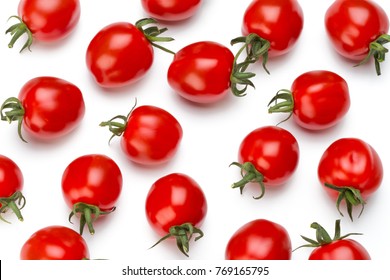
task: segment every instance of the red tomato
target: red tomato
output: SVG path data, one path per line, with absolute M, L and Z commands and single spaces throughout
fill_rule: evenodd
M 229 240 L 226 247 L 225 256 L 225 260 L 290 260 L 292 252 L 291 247 L 291 241 L 288 233 L 284 227 L 271 221 L 263 219 L 256 219 L 245 224 L 236 231 Z
M 114 136 L 119 136 L 123 134 L 121 138 L 121 147 L 126 156 L 132 161 L 144 165 L 155 165 L 164 163 L 170 160 L 176 153 L 179 147 L 183 134 L 182 127 L 175 117 L 163 109 L 153 106 L 140 106 L 131 111 L 128 116 L 119 116 L 114 118 L 107 122 L 103 122 L 99 125 L 109 127 Z M 125 123 L 123 125 L 116 121 L 117 117 Z
M 383 61 L 387 49 L 382 45 L 390 41 L 390 36 L 385 34 L 389 31 L 389 20 L 384 10 L 378 4 L 373 1 L 369 1 L 363 0 L 359 1 L 353 0 L 345 0 L 343 1 L 334 1 L 327 11 L 325 17 L 325 24 L 328 35 L 336 51 L 341 55 L 352 60 L 365 62 L 371 55 L 374 57 L 378 75 L 380 74 L 379 62 Z
M 352 206 L 361 204 L 364 206 L 365 200 L 373 194 L 379 187 L 383 178 L 383 168 L 381 160 L 374 148 L 367 143 L 357 138 L 341 138 L 333 143 L 326 149 L 321 158 L 318 167 L 318 174 L 319 180 L 327 192 L 332 198 L 337 199 L 337 208 L 341 200 L 346 199 L 349 216 L 351 217 Z
M 189 246 L 189 242 L 192 236 L 192 232 L 199 234 L 195 241 L 204 235 L 199 228 L 205 218 L 207 211 L 207 202 L 204 194 L 197 182 L 187 175 L 178 173 L 172 173 L 157 180 L 152 186 L 147 195 L 145 208 L 147 220 L 153 229 L 160 235 L 165 235 L 160 241 L 172 236 L 177 238 L 177 243 L 178 247 L 182 253 L 188 256 Z
M 280 90 L 274 98 L 270 101 L 269 105 L 274 102 L 277 103 L 268 109 L 270 113 L 279 112 L 288 112 L 292 115 L 295 122 L 302 127 L 311 130 L 319 130 L 328 128 L 333 126 L 339 122 L 348 112 L 350 105 L 350 99 L 348 86 L 345 80 L 341 77 L 333 72 L 320 70 L 307 72 L 301 75 L 295 79 L 290 90 Z M 278 103 L 279 99 L 283 102 Z
M 24 181 L 22 173 L 20 169 L 16 163 L 6 156 L 0 155 L 0 219 L 5 221 L 1 215 L 9 209 L 13 211 L 20 221 L 24 221 L 20 211 L 25 205 L 25 199 L 21 192 L 23 188 L 23 183 Z
M 285 183 L 293 174 L 297 167 L 299 159 L 299 149 L 298 142 L 292 134 L 286 130 L 276 126 L 265 126 L 254 130 L 247 135 L 243 140 L 239 148 L 239 162 L 231 163 L 240 167 L 243 178 L 231 186 L 235 188 L 239 187 L 241 192 L 247 183 L 252 182 L 258 182 L 262 190 L 261 195 L 256 198 L 261 198 L 264 194 L 264 185 L 269 186 L 277 186 Z
M 53 140 L 69 133 L 75 129 L 79 124 L 84 116 L 85 110 L 85 106 L 82 94 L 79 88 L 73 84 L 65 80 L 53 77 L 43 77 L 32 78 L 21 89 L 18 98 L 10 98 L 5 101 L 1 108 L 1 119 L 8 122 L 15 121 L 19 121 L 19 136 L 25 142 L 21 134 L 21 126 L 23 123 L 23 128 L 33 137 L 40 140 Z
M 20 23 L 12 26 L 8 29 L 6 33 L 10 33 L 13 37 L 9 45 L 12 49 L 14 43 L 23 33 L 27 33 L 28 39 L 22 50 L 31 46 L 33 39 L 46 42 L 56 41 L 65 37 L 74 29 L 78 22 L 80 17 L 80 4 L 78 0 L 53 0 L 49 1 L 43 0 L 20 0 L 18 8 L 18 12 Z
M 159 20 L 170 21 L 178 21 L 186 19 L 194 15 L 202 4 L 202 0 L 172 0 L 168 1 L 164 0 L 141 0 L 142 5 L 144 9 L 150 16 Z
M 25 260 L 80 260 L 89 258 L 89 251 L 86 243 L 80 234 L 69 228 L 62 226 L 50 226 L 41 229 L 34 233 L 24 244 L 21 250 L 20 259 Z
M 176 53 L 172 62 L 168 70 L 168 83 L 179 95 L 191 101 L 199 103 L 211 103 L 221 100 L 230 90 L 231 83 L 230 79 L 232 71 L 234 56 L 228 48 L 218 43 L 207 41 L 203 41 L 188 45 Z
M 115 205 L 120 195 L 123 181 L 121 172 L 117 164 L 110 158 L 104 155 L 95 154 L 81 156 L 77 158 L 68 165 L 63 174 L 62 179 L 62 190 L 64 199 L 66 203 L 72 210 L 69 219 L 74 215 L 80 214 L 80 234 L 82 234 L 85 223 L 87 225 L 91 234 L 94 234 L 93 223 L 100 215 L 108 214 L 115 210 Z
M 298 1 L 294 0 L 253 0 L 246 10 L 244 14 L 242 26 L 242 32 L 245 36 L 251 33 L 254 33 L 267 40 L 270 42 L 269 56 L 278 56 L 289 52 L 298 39 L 302 31 L 304 22 L 302 9 Z

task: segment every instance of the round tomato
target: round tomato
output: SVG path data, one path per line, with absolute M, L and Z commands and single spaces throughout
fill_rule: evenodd
M 290 260 L 292 252 L 291 245 L 291 241 L 288 232 L 283 226 L 265 219 L 256 219 L 245 224 L 236 231 L 229 240 L 226 247 L 225 256 L 225 260 Z
M 65 170 L 62 177 L 62 190 L 64 199 L 66 203 L 72 210 L 69 217 L 69 221 L 75 215 L 80 215 L 80 235 L 86 223 L 91 234 L 94 234 L 93 223 L 100 215 L 108 214 L 115 210 L 115 205 L 120 195 L 123 181 L 121 172 L 117 164 L 110 158 L 104 155 L 96 154 L 91 154 L 82 156 L 77 158 L 68 165 Z
M 40 140 L 52 140 L 63 136 L 69 133 L 76 128 L 84 116 L 85 110 L 85 106 L 82 94 L 79 88 L 73 84 L 69 82 L 59 78 L 43 76 L 32 79 L 25 84 L 20 91 L 18 98 L 11 97 L 5 101 L 1 107 L 1 119 L 8 122 L 17 121 L 19 135 L 22 140 L 26 142 L 22 136 L 21 125 L 33 137 Z
M 325 24 L 327 33 L 335 50 L 341 55 L 349 59 L 366 63 L 372 55 L 375 60 L 377 74 L 380 75 L 380 68 L 379 63 L 383 61 L 385 54 L 388 50 L 382 45 L 390 41 L 390 36 L 386 34 L 389 29 L 389 20 L 385 12 L 378 4 L 373 1 L 361 0 L 362 1 L 352 0 L 346 0 L 342 1 L 334 1 L 325 14 Z
M 16 163 L 6 156 L 0 155 L 0 219 L 5 221 L 1 214 L 5 213 L 9 209 L 13 211 L 20 221 L 24 221 L 22 215 L 20 211 L 25 205 L 25 198 L 21 192 L 23 188 L 23 183 L 24 181 L 22 173 L 20 169 Z
M 86 243 L 80 234 L 69 228 L 62 226 L 48 226 L 37 231 L 26 241 L 22 247 L 20 255 L 20 260 L 80 260 L 89 258 L 89 251 Z
M 289 52 L 298 39 L 302 31 L 304 22 L 302 9 L 298 1 L 294 0 L 253 0 L 246 10 L 244 14 L 242 25 L 242 32 L 244 36 L 253 33 L 268 41 L 270 45 L 268 54 L 272 57 L 278 56 Z
M 28 39 L 20 51 L 30 47 L 34 39 L 45 42 L 56 41 L 65 37 L 74 29 L 78 22 L 80 17 L 80 4 L 78 0 L 53 0 L 49 1 L 43 0 L 20 0 L 18 8 L 18 16 L 13 16 L 21 22 L 11 26 L 6 32 L 11 34 L 13 37 L 8 46 L 12 48 L 16 40 L 25 33 L 28 35 Z
M 175 237 L 180 251 L 187 256 L 189 249 L 189 242 L 193 234 L 200 234 L 195 239 L 195 241 L 202 237 L 203 233 L 199 228 L 205 218 L 207 211 L 207 202 L 204 194 L 197 182 L 187 175 L 178 173 L 172 173 L 157 180 L 152 186 L 147 195 L 145 208 L 147 220 L 153 229 L 159 234 L 164 236 L 156 245 L 162 241 L 170 237 Z
M 277 186 L 285 183 L 293 174 L 297 167 L 299 159 L 299 148 L 297 140 L 291 133 L 286 130 L 276 126 L 265 126 L 254 130 L 247 135 L 243 140 L 239 148 L 239 162 L 233 162 L 232 165 L 240 166 L 241 170 L 242 179 L 231 186 L 234 188 L 240 188 L 241 193 L 246 184 L 250 182 L 255 182 L 259 184 L 261 188 L 261 195 L 255 198 L 261 198 L 264 194 L 265 190 L 265 186 Z
M 319 180 L 329 195 L 336 200 L 338 210 L 342 200 L 345 200 L 350 218 L 352 219 L 352 206 L 362 205 L 362 212 L 366 199 L 369 197 L 379 188 L 383 178 L 383 168 L 381 160 L 378 154 L 372 146 L 362 140 L 355 138 L 341 138 L 332 143 L 324 152 L 320 160 L 318 167 L 318 174 Z
M 102 122 L 99 126 L 108 126 L 110 130 L 113 134 L 110 140 L 115 136 L 121 136 L 121 146 L 122 150 L 131 161 L 144 165 L 155 165 L 164 163 L 170 160 L 176 154 L 183 135 L 182 127 L 175 117 L 165 110 L 154 106 L 141 106 L 134 109 L 126 116 L 118 116 L 106 122 Z M 123 124 L 117 121 L 118 118 Z
M 269 113 L 282 112 L 286 112 L 290 113 L 297 124 L 304 128 L 312 130 L 319 130 L 328 128 L 333 126 L 339 122 L 348 112 L 350 105 L 350 99 L 348 85 L 346 81 L 338 75 L 332 72 L 319 70 L 307 72 L 301 75 L 295 79 L 290 90 L 280 90 L 268 105 L 274 102 L 277 103 L 269 108 Z M 278 103 L 279 99 L 282 101 Z
M 170 21 L 178 21 L 186 19 L 194 15 L 202 4 L 202 0 L 172 0 L 168 1 L 162 0 L 141 0 L 142 5 L 144 9 L 150 16 L 159 20 Z

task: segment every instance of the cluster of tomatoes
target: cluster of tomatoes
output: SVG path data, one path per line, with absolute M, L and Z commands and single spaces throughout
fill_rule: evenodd
M 256 87 L 251 80 L 255 74 L 247 70 L 260 59 L 267 73 L 267 61 L 290 51 L 299 39 L 304 23 L 303 12 L 298 0 L 253 0 L 243 15 L 242 36 L 232 40 L 231 45 L 242 45 L 236 55 L 228 47 L 214 41 L 201 41 L 190 44 L 175 52 L 161 45 L 174 39 L 161 36 L 167 29 L 161 28 L 158 21 L 169 22 L 184 20 L 194 15 L 202 5 L 202 0 L 165 1 L 161 0 L 141 0 L 143 8 L 150 16 L 135 23 L 121 22 L 113 23 L 101 29 L 91 40 L 86 51 L 86 65 L 98 86 L 106 89 L 130 86 L 144 77 L 153 64 L 155 48 L 174 55 L 168 69 L 167 80 L 173 91 L 193 103 L 208 104 L 220 102 L 230 93 L 242 98 L 249 87 Z M 297 170 L 300 154 L 298 142 L 292 133 L 280 126 L 291 117 L 302 128 L 315 131 L 325 130 L 338 124 L 348 112 L 350 105 L 349 87 L 346 81 L 338 74 L 323 69 L 304 73 L 297 77 L 289 90 L 281 89 L 269 102 L 269 113 L 288 113 L 288 117 L 278 125 L 258 127 L 246 135 L 239 146 L 238 160 L 230 164 L 239 168 L 242 178 L 231 185 L 242 193 L 247 184 L 258 185 L 260 190 L 255 199 L 264 198 L 268 188 L 285 184 Z M 122 190 L 123 178 L 120 168 L 114 160 L 104 154 L 87 154 L 74 159 L 64 170 L 62 178 L 63 199 L 70 209 L 69 220 L 79 219 L 79 233 L 65 226 L 49 226 L 34 233 L 21 248 L 20 259 L 86 259 L 90 257 L 87 245 L 82 236 L 85 226 L 91 235 L 95 233 L 94 222 L 102 216 L 108 215 L 114 211 Z M 1 121 L 17 122 L 19 138 L 26 143 L 29 138 L 51 143 L 74 131 L 83 119 L 86 105 L 81 90 L 74 84 L 56 77 L 43 76 L 30 79 L 21 89 L 18 97 L 7 98 L 1 105 Z M 324 188 L 334 200 L 341 216 L 344 203 L 349 217 L 353 220 L 353 209 L 360 205 L 362 214 L 366 201 L 380 186 L 383 178 L 383 169 L 380 157 L 372 146 L 359 138 L 341 138 L 331 144 L 324 152 L 318 167 L 318 178 Z M 178 249 L 188 257 L 191 240 L 200 240 L 204 234 L 200 227 L 207 214 L 207 199 L 201 187 L 192 177 L 182 173 L 171 173 L 156 180 L 148 192 L 145 205 L 146 218 L 151 226 L 162 237 L 155 245 L 169 238 L 175 238 Z M 119 136 L 122 150 L 129 160 L 145 167 L 161 165 L 171 160 L 177 154 L 183 135 L 183 128 L 176 116 L 158 106 L 134 104 L 127 114 L 116 116 L 99 124 L 113 133 L 110 140 Z M 327 33 L 337 52 L 360 65 L 374 59 L 376 74 L 381 75 L 380 64 L 388 50 L 383 46 L 390 41 L 388 19 L 384 10 L 372 0 L 337 0 L 327 10 L 325 20 Z M 9 47 L 13 47 L 17 40 L 28 37 L 21 51 L 29 50 L 35 41 L 53 42 L 64 38 L 76 28 L 81 12 L 79 0 L 52 0 L 48 9 L 44 0 L 20 0 L 17 16 L 11 17 L 9 21 L 17 21 L 5 31 L 12 36 Z M 225 259 L 290 259 L 293 251 L 289 234 L 283 226 L 266 219 L 258 219 L 245 224 L 232 235 L 226 247 Z M 316 247 L 309 259 L 369 259 L 370 255 L 361 244 L 340 234 L 340 220 L 337 220 L 334 239 L 316 222 L 310 226 L 316 230 L 317 240 L 304 237 L 310 247 Z M 12 159 L 0 154 L 0 218 L 7 223 L 4 215 L 11 210 L 21 221 L 26 199 L 22 194 L 23 184 L 22 171 Z

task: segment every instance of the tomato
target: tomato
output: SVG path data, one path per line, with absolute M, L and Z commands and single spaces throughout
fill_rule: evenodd
M 256 219 L 245 224 L 241 227 L 232 235 L 227 244 L 225 252 L 225 260 L 290 260 L 292 252 L 291 245 L 291 241 L 287 230 L 279 224 L 265 219 Z
M 151 19 L 144 19 L 139 21 L 135 25 L 125 22 L 118 22 L 110 24 L 99 31 L 93 38 L 88 46 L 86 54 L 86 63 L 89 70 L 98 84 L 102 87 L 109 88 L 122 87 L 133 83 L 141 79 L 145 75 L 152 65 L 154 57 L 153 46 L 158 47 L 166 51 L 171 52 L 154 43 L 154 41 L 169 41 L 174 39 L 165 37 L 156 37 L 167 29 L 153 29 L 147 28 L 143 30 L 143 26 L 156 22 Z
M 152 17 L 159 20 L 168 21 L 178 21 L 186 19 L 193 16 L 197 11 L 202 4 L 202 0 L 172 0 L 168 1 L 162 0 L 141 0 L 142 5 L 145 11 Z
M 269 54 L 270 57 L 280 56 L 290 51 L 296 43 L 302 31 L 304 21 L 302 8 L 297 0 L 253 0 L 247 8 L 244 14 L 242 25 L 242 33 L 246 36 L 251 33 L 255 33 L 270 43 Z
M 45 42 L 57 41 L 65 37 L 75 29 L 80 17 L 80 4 L 78 0 L 53 0 L 49 1 L 43 0 L 20 0 L 18 8 L 18 17 L 14 16 L 16 18 L 21 22 L 16 24 L 15 24 L 8 29 L 5 33 L 10 33 L 13 37 L 8 47 L 12 48 L 16 40 L 25 33 L 28 35 L 28 40 L 22 48 L 21 51 L 30 47 L 34 39 Z
M 25 198 L 21 192 L 23 188 L 24 179 L 21 171 L 17 164 L 12 160 L 6 156 L 0 155 L 0 220 L 6 221 L 2 216 L 3 212 L 4 213 L 9 209 L 13 211 L 20 221 L 24 221 L 22 215 L 20 211 L 25 205 Z
M 89 154 L 77 158 L 70 163 L 66 168 L 62 177 L 62 191 L 65 202 L 72 210 L 69 220 L 75 215 L 80 215 L 80 235 L 86 223 L 91 234 L 94 234 L 93 222 L 100 216 L 108 214 L 115 210 L 115 205 L 120 195 L 123 181 L 121 172 L 117 164 L 110 158 L 104 155 L 98 154 Z
M 240 166 L 241 170 L 242 179 L 231 186 L 234 188 L 240 188 L 241 193 L 246 184 L 250 182 L 255 182 L 259 184 L 261 188 L 261 194 L 256 198 L 261 198 L 264 194 L 265 186 L 272 187 L 284 184 L 293 174 L 297 167 L 299 159 L 299 146 L 297 140 L 291 133 L 286 130 L 276 126 L 265 126 L 256 129 L 249 133 L 242 141 L 239 148 L 239 162 L 233 162 L 232 165 Z
M 69 228 L 62 226 L 48 226 L 37 231 L 26 241 L 22 247 L 20 255 L 20 260 L 80 260 L 89 258 L 89 250 L 85 241 L 80 234 Z
M 325 25 L 328 36 L 335 50 L 342 56 L 355 61 L 361 61 L 361 64 L 367 62 L 372 55 L 375 61 L 377 74 L 381 74 L 379 63 L 383 61 L 385 54 L 388 50 L 382 45 L 390 41 L 390 36 L 386 34 L 389 30 L 389 19 L 385 12 L 378 4 L 373 1 L 361 0 L 345 0 L 343 1 L 334 1 L 332 5 L 327 10 L 325 16 Z
M 303 239 L 309 243 L 307 245 L 303 245 L 297 248 L 305 247 L 316 248 L 310 253 L 309 260 L 370 260 L 371 258 L 368 252 L 361 244 L 354 240 L 347 238 L 352 235 L 361 235 L 358 233 L 352 233 L 342 236 L 341 237 L 340 230 L 340 220 L 336 220 L 335 233 L 333 240 L 323 227 L 317 223 L 312 223 L 310 228 L 316 229 L 316 240 L 310 239 L 306 237 L 302 236 Z
M 350 106 L 350 99 L 348 85 L 344 79 L 335 73 L 328 71 L 319 70 L 304 73 L 295 79 L 290 90 L 280 90 L 270 102 L 269 107 L 273 102 L 277 103 L 269 108 L 269 113 L 280 112 L 288 112 L 292 115 L 295 122 L 302 127 L 311 130 L 322 130 L 333 126 L 342 120 L 348 111 Z M 282 101 L 278 103 L 279 99 Z
M 183 134 L 182 127 L 175 117 L 165 110 L 158 107 L 145 105 L 134 109 L 126 116 L 118 116 L 106 122 L 102 122 L 99 126 L 108 126 L 110 130 L 113 134 L 111 138 L 115 136 L 121 136 L 121 148 L 125 155 L 133 162 L 144 165 L 156 165 L 164 163 L 170 160 L 176 153 L 179 147 Z M 124 123 L 117 122 L 118 119 Z
M 337 208 L 339 209 L 340 202 L 345 199 L 349 215 L 352 220 L 352 206 L 362 205 L 364 208 L 365 200 L 368 198 L 379 188 L 383 178 L 383 168 L 381 160 L 378 154 L 371 145 L 360 139 L 354 138 L 341 138 L 332 143 L 324 152 L 319 162 L 318 169 L 318 176 L 319 180 L 326 191 L 333 199 L 337 200 Z
M 4 102 L 1 108 L 1 120 L 10 122 L 16 121 L 20 124 L 18 129 L 20 138 L 24 141 L 21 131 L 22 124 L 25 131 L 38 140 L 53 140 L 63 136 L 74 130 L 79 124 L 84 116 L 85 110 L 85 106 L 82 93 L 78 87 L 69 82 L 59 78 L 46 76 L 32 78 L 21 88 L 18 99 L 11 97 Z
M 179 173 L 173 173 L 158 179 L 151 187 L 147 195 L 145 207 L 146 215 L 148 221 L 152 228 L 159 234 L 164 236 L 156 245 L 163 240 L 172 237 L 176 237 L 178 248 L 184 255 L 188 256 L 189 246 L 189 242 L 193 234 L 198 234 L 195 241 L 202 237 L 203 233 L 199 228 L 205 218 L 207 211 L 207 203 L 206 198 L 202 190 L 196 181 L 187 175 Z

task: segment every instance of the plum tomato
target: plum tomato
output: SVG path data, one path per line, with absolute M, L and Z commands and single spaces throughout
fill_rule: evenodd
M 177 21 L 184 20 L 193 16 L 199 9 L 202 3 L 202 0 L 172 0 L 168 1 L 162 0 L 141 0 L 141 5 L 142 3 L 143 8 L 149 16 L 158 20 L 165 21 Z

